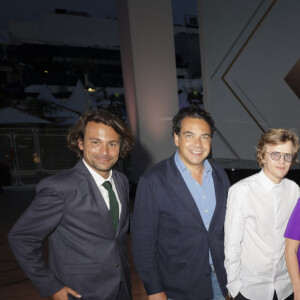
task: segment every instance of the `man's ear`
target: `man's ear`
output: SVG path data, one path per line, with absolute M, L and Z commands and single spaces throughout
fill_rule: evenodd
M 80 150 L 83 150 L 83 141 L 80 139 L 78 139 L 78 146 Z
M 178 146 L 179 134 L 178 136 L 175 132 L 174 134 L 174 142 L 177 147 L 178 147 Z
M 266 154 L 264 154 L 263 157 L 262 156 L 260 162 L 261 160 L 261 165 L 263 169 L 264 167 L 266 162 L 265 157 Z

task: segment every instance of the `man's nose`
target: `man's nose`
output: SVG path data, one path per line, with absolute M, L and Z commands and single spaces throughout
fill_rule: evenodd
M 196 144 L 201 146 L 203 143 L 202 137 L 200 137 L 196 139 Z
M 99 153 L 104 154 L 106 154 L 108 151 L 108 146 L 103 144 L 99 146 L 98 149 Z
M 281 154 L 280 159 L 279 158 L 280 163 L 285 163 L 285 158 L 283 154 Z

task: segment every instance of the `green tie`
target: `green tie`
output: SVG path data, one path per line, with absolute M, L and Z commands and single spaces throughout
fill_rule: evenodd
M 115 232 L 117 231 L 119 219 L 119 206 L 115 193 L 112 188 L 111 182 L 109 181 L 105 181 L 102 185 L 108 192 L 109 196 L 110 210 L 110 214 Z

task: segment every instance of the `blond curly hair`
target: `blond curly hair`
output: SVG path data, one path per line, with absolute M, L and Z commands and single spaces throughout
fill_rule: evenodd
M 288 141 L 291 141 L 293 145 L 293 153 L 294 158 L 292 162 L 292 164 L 298 163 L 297 156 L 299 148 L 299 140 L 295 129 L 269 129 L 267 132 L 263 133 L 256 147 L 256 155 L 257 161 L 261 167 L 264 167 L 263 161 L 266 153 L 266 146 L 269 145 L 273 146 L 282 144 Z

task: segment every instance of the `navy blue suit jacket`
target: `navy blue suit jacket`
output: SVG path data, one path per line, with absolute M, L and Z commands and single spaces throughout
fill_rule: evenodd
M 21 267 L 43 297 L 47 297 L 55 293 L 65 285 L 77 291 L 86 300 L 110 300 L 116 298 L 120 284 L 122 268 L 128 293 L 131 296 L 129 266 L 128 268 L 126 242 L 129 220 L 128 196 L 129 192 L 128 179 L 122 174 L 113 170 L 113 178 L 122 207 L 118 230 L 115 234 L 107 206 L 92 176 L 81 160 L 73 168 L 42 180 L 37 186 L 37 193 L 36 198 L 10 231 L 9 236 L 9 241 L 14 254 Z M 49 240 L 49 268 L 45 263 L 42 254 L 41 243 L 47 236 Z
M 222 291 L 225 296 L 227 280 L 224 264 L 224 223 L 229 180 L 224 170 L 211 162 L 216 198 L 216 206 L 208 232 L 205 227 L 198 209 L 190 192 L 175 163 L 174 156 L 157 164 L 148 170 L 141 178 L 138 185 L 134 208 L 132 238 L 132 250 L 135 265 L 149 295 L 165 291 L 168 297 L 177 300 L 188 300 L 209 299 L 213 297 L 210 274 L 209 253 L 210 248 L 217 277 Z

